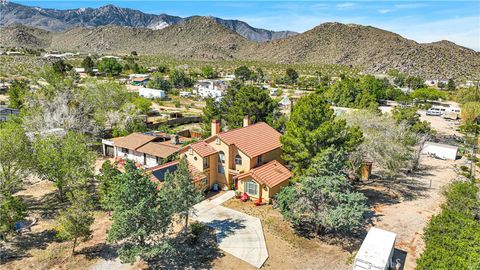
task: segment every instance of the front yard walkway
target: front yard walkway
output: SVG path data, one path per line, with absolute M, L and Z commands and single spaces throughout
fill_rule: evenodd
M 203 223 L 215 229 L 217 233 L 217 240 L 219 248 L 242 260 L 243 260 L 256 267 L 260 268 L 268 258 L 268 253 L 261 223 L 259 218 L 253 217 L 243 213 L 221 206 L 222 203 L 234 197 L 234 191 L 229 191 L 214 199 L 210 200 L 205 200 L 194 206 L 194 212 L 192 219 Z

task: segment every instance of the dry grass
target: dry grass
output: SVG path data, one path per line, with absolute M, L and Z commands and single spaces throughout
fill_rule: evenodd
M 277 209 L 273 209 L 271 205 L 266 205 L 258 207 L 254 206 L 252 202 L 248 202 L 244 203 L 237 199 L 232 199 L 222 204 L 225 206 L 252 216 L 258 217 L 262 223 L 267 247 L 269 254 L 269 258 L 266 262 L 264 268 L 267 269 L 317 269 L 321 266 L 325 269 L 349 269 L 347 261 L 351 254 L 338 245 L 332 245 L 318 239 L 308 239 L 300 236 L 295 233 L 288 222 L 284 220 L 282 216 Z M 217 261 L 215 268 L 222 269 L 249 269 L 252 267 L 231 256 L 227 255 Z M 229 266 L 233 264 L 236 268 Z

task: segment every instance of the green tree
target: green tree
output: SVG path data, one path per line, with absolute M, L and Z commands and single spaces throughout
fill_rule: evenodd
M 361 193 L 352 191 L 347 179 L 343 176 L 337 175 L 325 176 L 320 175 L 313 177 L 301 177 L 297 184 L 284 188 L 278 193 L 277 198 L 280 210 L 283 216 L 288 220 L 292 222 L 294 228 L 302 232 L 320 234 L 349 232 L 363 225 L 365 218 L 365 214 L 368 210 L 367 201 L 366 197 Z
M 1 125 L 0 126 L 0 194 L 12 194 L 20 188 L 24 179 L 28 175 L 28 170 L 31 164 L 30 153 L 30 144 L 24 130 L 19 124 L 12 122 L 8 122 Z
M 241 66 L 237 68 L 236 68 L 234 72 L 235 77 L 240 80 L 243 81 L 250 80 L 252 76 L 253 72 L 246 66 Z
M 204 198 L 202 189 L 197 189 L 194 184 L 190 173 L 188 169 L 187 161 L 185 159 L 181 159 L 176 170 L 173 174 L 167 173 L 165 177 L 164 186 L 162 187 L 161 194 L 169 200 L 173 213 L 177 214 L 179 218 L 184 220 L 184 233 L 188 232 L 189 213 L 194 205 L 200 202 Z
M 103 209 L 108 210 L 112 210 L 114 202 L 113 203 L 112 196 L 114 188 L 114 178 L 121 174 L 121 171 L 116 168 L 115 164 L 113 164 L 107 160 L 102 165 L 99 175 L 97 175 L 97 179 L 99 183 L 99 194 L 100 198 L 99 200 L 101 205 Z
M 396 107 L 392 112 L 392 116 L 398 124 L 405 123 L 409 127 L 412 132 L 419 134 L 433 134 L 434 130 L 430 127 L 430 123 L 426 121 L 421 121 L 420 116 L 417 112 L 417 109 L 414 107 L 404 108 Z
M 209 79 L 213 79 L 218 77 L 218 74 L 216 70 L 211 66 L 207 65 L 208 66 L 203 66 L 201 69 L 202 76 L 205 78 Z
M 122 245 L 119 251 L 120 259 L 125 262 L 133 262 L 137 256 L 148 259 L 157 255 L 162 252 L 162 245 L 164 237 L 168 230 L 172 219 L 172 214 L 169 200 L 160 195 L 160 191 L 157 184 L 135 167 L 134 162 L 127 162 L 125 166 L 125 173 L 114 178 L 114 187 L 111 198 L 113 202 L 112 225 L 107 238 L 109 242 L 121 242 Z
M 220 102 L 216 102 L 214 98 L 209 98 L 205 99 L 206 103 L 205 107 L 202 110 L 202 122 L 201 126 L 205 136 L 209 136 L 211 133 L 211 121 L 214 119 L 221 120 L 223 115 L 222 108 L 221 110 Z
M 90 56 L 86 56 L 82 62 L 82 66 L 87 74 L 92 75 L 93 73 L 93 69 L 95 66 L 95 64 Z
M 63 74 L 72 69 L 72 67 L 70 64 L 66 63 L 62 60 L 58 60 L 54 62 L 53 61 L 52 66 L 54 71 L 59 74 Z
M 265 79 L 265 75 L 263 69 L 259 68 L 256 68 L 256 72 L 258 83 L 260 83 L 264 81 Z
M 122 66 L 116 59 L 112 58 L 103 58 L 103 59 L 99 61 L 97 65 L 98 69 L 100 72 L 104 72 L 108 75 L 111 76 L 115 76 L 119 75 L 122 71 Z
M 287 68 L 286 71 L 286 77 L 288 81 L 292 84 L 295 84 L 297 81 L 299 76 L 296 70 L 292 68 Z
M 25 204 L 20 197 L 13 196 L 9 193 L 5 194 L 0 194 L 0 234 L 5 238 L 7 234 L 12 233 L 15 228 L 15 223 L 24 219 L 27 215 L 27 208 Z
M 168 80 L 163 79 L 163 77 L 161 76 L 153 76 L 149 81 L 147 84 L 147 87 L 155 89 L 158 89 L 163 90 L 167 92 L 171 90 L 172 86 Z
M 455 91 L 456 89 L 456 85 L 454 80 L 453 79 L 449 79 L 447 85 L 447 90 L 450 91 Z
M 224 96 L 220 102 L 217 102 L 213 99 L 207 99 L 206 105 L 203 109 L 203 115 L 202 119 L 203 127 L 208 132 L 210 129 L 210 124 L 212 119 L 221 119 L 225 120 L 229 128 L 242 127 L 243 119 L 247 114 L 253 123 L 260 122 L 265 122 L 272 124 L 278 116 L 278 101 L 272 99 L 267 92 L 256 86 L 246 86 L 237 81 L 233 81 L 227 90 Z
M 446 99 L 446 93 L 436 89 L 432 88 L 420 88 L 415 90 L 409 95 L 413 98 L 422 101 L 422 102 L 433 101 L 441 99 Z
M 347 151 L 353 151 L 362 141 L 362 134 L 357 127 L 347 127 L 345 119 L 336 119 L 333 111 L 325 100 L 318 94 L 311 94 L 298 100 L 294 107 L 291 115 L 286 127 L 286 132 L 281 138 L 283 154 L 283 159 L 293 166 L 295 174 L 302 174 L 304 170 L 308 168 L 312 160 L 321 155 L 324 150 L 330 147 L 333 147 Z
M 163 74 L 164 74 L 169 72 L 169 67 L 166 65 L 162 65 L 164 64 L 160 65 L 157 67 L 157 71 Z
M 311 165 L 307 168 L 306 172 L 306 176 L 316 177 L 320 175 L 325 176 L 346 175 L 346 169 L 347 165 L 348 157 L 347 153 L 342 149 L 336 149 L 332 147 L 327 148 L 319 155 L 312 161 Z
M 37 137 L 33 144 L 35 163 L 35 169 L 41 178 L 53 182 L 58 191 L 60 200 L 64 200 L 64 193 L 78 187 L 84 186 L 93 174 L 94 170 L 95 154 L 89 149 L 87 139 L 84 135 L 72 132 L 70 132 L 63 138 L 53 135 L 49 135 L 42 137 Z
M 170 81 L 173 86 L 180 89 L 191 87 L 194 85 L 194 80 L 192 79 L 188 76 L 183 71 L 179 70 L 173 70 L 170 74 Z
M 406 86 L 410 88 L 415 90 L 417 89 L 424 88 L 425 86 L 424 81 L 421 77 L 409 76 L 407 78 L 406 76 L 405 82 Z
M 252 123 L 262 122 L 266 122 L 270 124 L 273 122 L 274 113 L 278 107 L 278 102 L 272 99 L 267 92 L 258 87 L 252 86 L 242 86 L 235 94 L 232 98 L 233 102 L 227 106 L 227 104 L 223 104 L 223 111 L 226 112 L 225 118 L 229 127 L 231 128 L 242 127 L 243 119 L 246 115 L 250 116 Z
M 29 89 L 28 86 L 28 82 L 23 80 L 14 80 L 12 84 L 8 89 L 8 95 L 9 107 L 17 109 L 21 109 L 22 108 L 25 101 L 25 97 Z
M 58 227 L 56 227 L 57 235 L 60 239 L 68 241 L 73 240 L 72 251 L 72 255 L 75 255 L 75 248 L 79 239 L 85 241 L 91 238 L 92 234 L 92 230 L 90 228 L 94 221 L 92 210 L 93 208 L 90 195 L 84 190 L 76 190 L 69 195 L 70 206 L 61 212 L 57 218 Z
M 135 106 L 142 114 L 146 114 L 150 111 L 152 103 L 153 102 L 149 99 L 142 97 L 136 97 L 134 98 L 133 98 L 132 102 Z

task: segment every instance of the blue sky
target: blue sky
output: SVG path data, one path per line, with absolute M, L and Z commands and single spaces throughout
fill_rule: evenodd
M 242 20 L 255 27 L 277 30 L 291 30 L 303 33 L 321 23 L 335 21 L 345 23 L 353 23 L 373 26 L 394 32 L 419 42 L 429 42 L 443 40 L 449 40 L 461 45 L 480 51 L 480 1 L 251 1 L 247 0 L 243 1 L 146 1 L 142 0 L 92 1 L 73 0 L 67 1 L 48 0 L 44 1 L 31 1 L 17 0 L 16 3 L 47 8 L 66 9 L 85 7 L 97 7 L 109 4 L 141 10 L 143 12 L 156 14 L 165 13 L 184 17 L 194 15 L 209 15 L 229 19 L 237 19 Z

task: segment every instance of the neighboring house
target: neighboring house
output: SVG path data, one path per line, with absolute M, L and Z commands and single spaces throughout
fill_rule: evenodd
M 280 140 L 281 134 L 264 122 L 252 124 L 247 116 L 244 120 L 244 127 L 228 131 L 221 132 L 221 123 L 217 120 L 212 121 L 212 135 L 205 140 L 193 143 L 185 147 L 180 151 L 181 157 L 186 158 L 187 162 L 201 172 L 206 175 L 206 183 L 210 189 L 215 183 L 224 189 L 234 188 L 256 199 L 261 198 L 267 202 L 284 186 L 288 185 L 291 173 L 283 164 L 281 157 L 281 145 Z
M 133 80 L 135 78 L 148 78 L 151 76 L 148 74 L 129 74 L 128 77 L 129 75 L 129 80 Z
M 139 86 L 146 86 L 149 80 L 149 78 L 145 77 L 136 77 L 130 80 L 130 81 L 132 85 Z
M 225 89 L 226 90 L 228 86 L 228 84 L 223 80 L 202 80 L 200 81 L 194 85 L 193 90 L 194 93 L 203 98 L 213 98 L 217 100 L 218 102 L 223 97 Z
M 166 94 L 164 90 L 163 90 L 148 88 L 142 87 L 144 88 L 139 88 L 139 94 L 140 96 L 153 99 L 154 98 L 158 98 L 162 99 L 166 97 Z
M 171 135 L 164 133 L 134 133 L 123 137 L 114 138 L 110 140 L 102 140 L 103 148 L 103 154 L 106 156 L 130 160 L 140 164 L 148 168 L 156 166 L 163 163 L 183 148 L 181 143 L 187 141 L 187 138 L 181 137 L 177 135 Z
M 179 94 L 180 97 L 191 97 L 192 95 L 192 93 L 187 91 L 180 91 Z
M 0 122 L 2 122 L 6 121 L 13 115 L 17 115 L 19 114 L 19 110 L 6 107 L 7 106 L 0 106 Z

